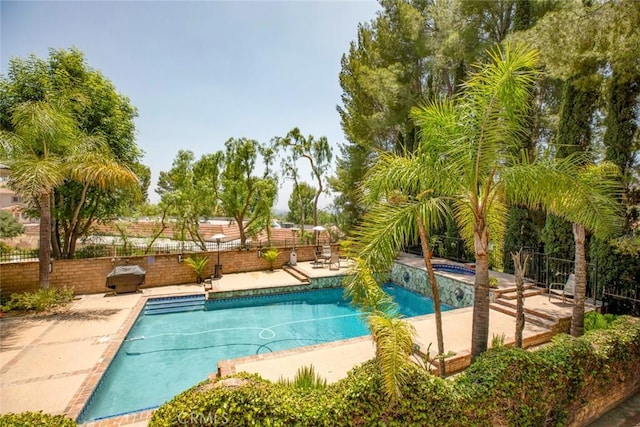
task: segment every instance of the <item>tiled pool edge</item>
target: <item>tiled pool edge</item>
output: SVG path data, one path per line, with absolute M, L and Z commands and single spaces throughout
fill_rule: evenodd
M 206 292 L 208 300 L 218 300 L 232 298 L 236 298 L 260 296 L 273 295 L 285 293 L 290 293 L 331 288 L 337 288 L 342 286 L 342 282 L 345 276 L 340 274 L 339 276 L 319 277 L 315 278 L 311 277 L 308 284 L 290 285 L 275 286 L 249 289 L 233 290 L 226 291 L 220 290 L 211 290 Z

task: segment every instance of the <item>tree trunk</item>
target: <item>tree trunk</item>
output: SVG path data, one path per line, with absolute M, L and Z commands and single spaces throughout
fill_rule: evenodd
M 50 241 L 52 252 L 53 257 L 56 259 L 60 259 L 61 255 L 59 227 L 59 222 L 56 215 L 56 203 L 55 192 L 53 192 L 50 197 L 50 217 L 51 225 L 50 236 Z
M 523 332 L 525 322 L 524 307 L 524 299 L 523 295 L 524 289 L 524 277 L 529 257 L 527 254 L 523 261 L 521 258 L 521 250 L 514 254 L 512 252 L 512 256 L 514 263 L 517 295 L 516 306 L 516 319 L 515 342 L 516 348 L 522 348 Z
M 472 329 L 472 346 L 471 351 L 472 363 L 482 353 L 487 350 L 489 329 L 489 283 L 488 279 L 489 275 L 488 270 L 488 231 L 486 227 L 482 227 L 474 232 L 474 241 L 476 256 L 476 266 L 475 270 L 473 320 Z
M 444 345 L 441 312 L 439 290 L 437 281 L 431 261 L 432 256 L 424 223 L 422 221 L 418 221 L 419 231 L 424 259 L 432 292 L 435 316 L 437 337 L 439 368 L 439 374 L 443 379 L 446 375 L 444 353 Z
M 585 299 L 587 276 L 585 248 L 585 229 L 583 225 L 574 223 L 573 228 L 575 243 L 575 286 L 574 305 L 571 323 L 571 336 L 578 337 L 584 334 L 584 323 Z
M 51 192 L 42 192 L 39 199 L 40 207 L 39 254 L 39 284 L 41 289 L 48 289 L 50 285 L 49 278 L 50 257 L 51 237 L 51 211 L 50 200 Z
M 238 226 L 239 232 L 240 244 L 240 248 L 243 249 L 246 247 L 246 233 L 244 224 L 242 220 L 238 218 L 236 218 L 236 222 Z

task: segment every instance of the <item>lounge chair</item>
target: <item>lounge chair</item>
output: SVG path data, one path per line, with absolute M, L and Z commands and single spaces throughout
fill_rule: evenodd
M 565 303 L 567 296 L 575 297 L 575 276 L 572 272 L 568 278 L 566 283 L 551 283 L 548 289 L 549 301 L 552 295 L 552 294 L 562 296 L 562 302 Z

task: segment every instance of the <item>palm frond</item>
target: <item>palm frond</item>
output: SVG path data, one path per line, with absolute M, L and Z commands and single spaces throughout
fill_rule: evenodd
M 376 345 L 376 359 L 383 377 L 383 382 L 386 395 L 394 402 L 402 397 L 401 387 L 407 382 L 410 376 L 410 358 L 413 352 L 415 330 L 412 325 L 398 318 L 390 316 L 383 312 L 374 312 L 369 317 L 369 325 L 373 339 Z
M 504 172 L 505 192 L 507 199 L 513 203 L 531 207 L 541 207 L 558 216 L 582 225 L 599 237 L 606 237 L 614 235 L 621 229 L 622 223 L 621 204 L 617 202 L 622 194 L 622 186 L 615 178 L 617 171 L 616 166 L 604 161 L 601 165 L 586 164 L 584 155 L 574 155 L 560 159 L 544 158 L 534 163 L 517 165 Z
M 500 197 L 496 197 L 491 203 L 490 208 L 487 213 L 487 221 L 489 228 L 489 240 L 493 246 L 493 250 L 489 252 L 490 262 L 495 267 L 502 267 L 503 259 L 503 246 L 506 230 L 506 222 L 508 215 L 508 208 L 504 203 L 504 196 Z
M 475 251 L 474 236 L 474 229 L 476 224 L 477 214 L 476 214 L 472 200 L 469 199 L 469 195 L 462 194 L 453 202 L 454 217 L 461 237 L 470 251 Z
M 39 157 L 44 157 L 52 154 L 64 152 L 71 144 L 69 136 L 75 132 L 76 124 L 73 118 L 50 103 L 41 101 L 30 101 L 17 104 L 13 109 L 11 118 L 16 134 L 20 136 L 22 141 L 26 142 L 31 153 Z
M 382 198 L 386 198 L 390 193 L 401 190 L 410 192 L 415 185 L 419 180 L 424 171 L 420 164 L 416 162 L 412 155 L 401 156 L 391 153 L 381 153 L 375 162 L 365 175 L 362 186 L 363 200 L 364 204 L 370 204 L 378 201 Z
M 6 163 L 13 158 L 17 158 L 23 154 L 24 148 L 26 145 L 21 137 L 17 134 L 0 129 L 0 160 Z
M 83 158 L 82 162 L 77 164 L 69 170 L 70 177 L 79 182 L 87 183 L 105 189 L 111 189 L 121 187 L 132 187 L 138 184 L 138 179 L 135 173 L 126 166 L 121 164 L 110 158 L 94 153 L 87 153 Z
M 41 194 L 50 192 L 57 186 L 63 183 L 65 178 L 63 163 L 58 157 L 51 157 L 41 158 L 31 154 L 27 154 L 19 158 L 12 160 L 9 164 L 12 171 L 9 185 L 16 191 L 28 197 L 34 198 Z
M 343 282 L 345 289 L 345 296 L 352 301 L 352 303 L 366 313 L 370 313 L 374 311 L 380 311 L 388 313 L 398 313 L 397 305 L 389 295 L 383 291 L 378 281 L 379 274 L 375 273 L 361 258 L 355 257 L 353 260 L 355 264 L 350 275 L 346 276 Z

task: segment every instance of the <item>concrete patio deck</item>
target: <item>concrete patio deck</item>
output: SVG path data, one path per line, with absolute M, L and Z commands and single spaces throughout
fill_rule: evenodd
M 30 317 L 5 317 L 0 320 L 0 413 L 42 410 L 47 413 L 76 415 L 99 378 L 99 371 L 107 366 L 128 330 L 144 300 L 149 297 L 177 294 L 203 293 L 203 285 L 187 284 L 186 285 L 148 288 L 139 293 L 114 296 L 106 296 L 102 294 L 81 296 L 71 304 L 69 310 L 61 314 Z M 374 348 L 369 336 L 340 342 L 233 360 L 226 362 L 225 370 L 256 372 L 269 379 L 276 380 L 281 376 L 292 377 L 300 366 L 311 364 L 331 382 L 341 379 L 354 366 L 374 356 Z M 224 291 L 254 288 L 301 285 L 299 280 L 282 270 L 224 275 L 213 283 L 213 291 Z M 463 356 L 468 354 L 471 332 L 472 308 L 466 308 L 444 313 L 445 348 Z M 418 342 L 424 352 L 431 342 L 432 354 L 436 346 L 433 314 L 411 319 L 418 333 Z M 490 336 L 504 334 L 506 343 L 513 339 L 515 318 L 492 309 L 490 320 Z M 90 424 L 97 426 L 118 425 L 144 426 L 149 413 L 135 417 L 112 419 Z M 301 269 L 311 277 L 345 274 L 347 269 L 312 268 L 311 263 L 298 263 Z M 527 323 L 524 335 L 531 341 L 548 334 L 549 330 Z M 553 305 L 550 309 L 564 311 L 572 308 Z

